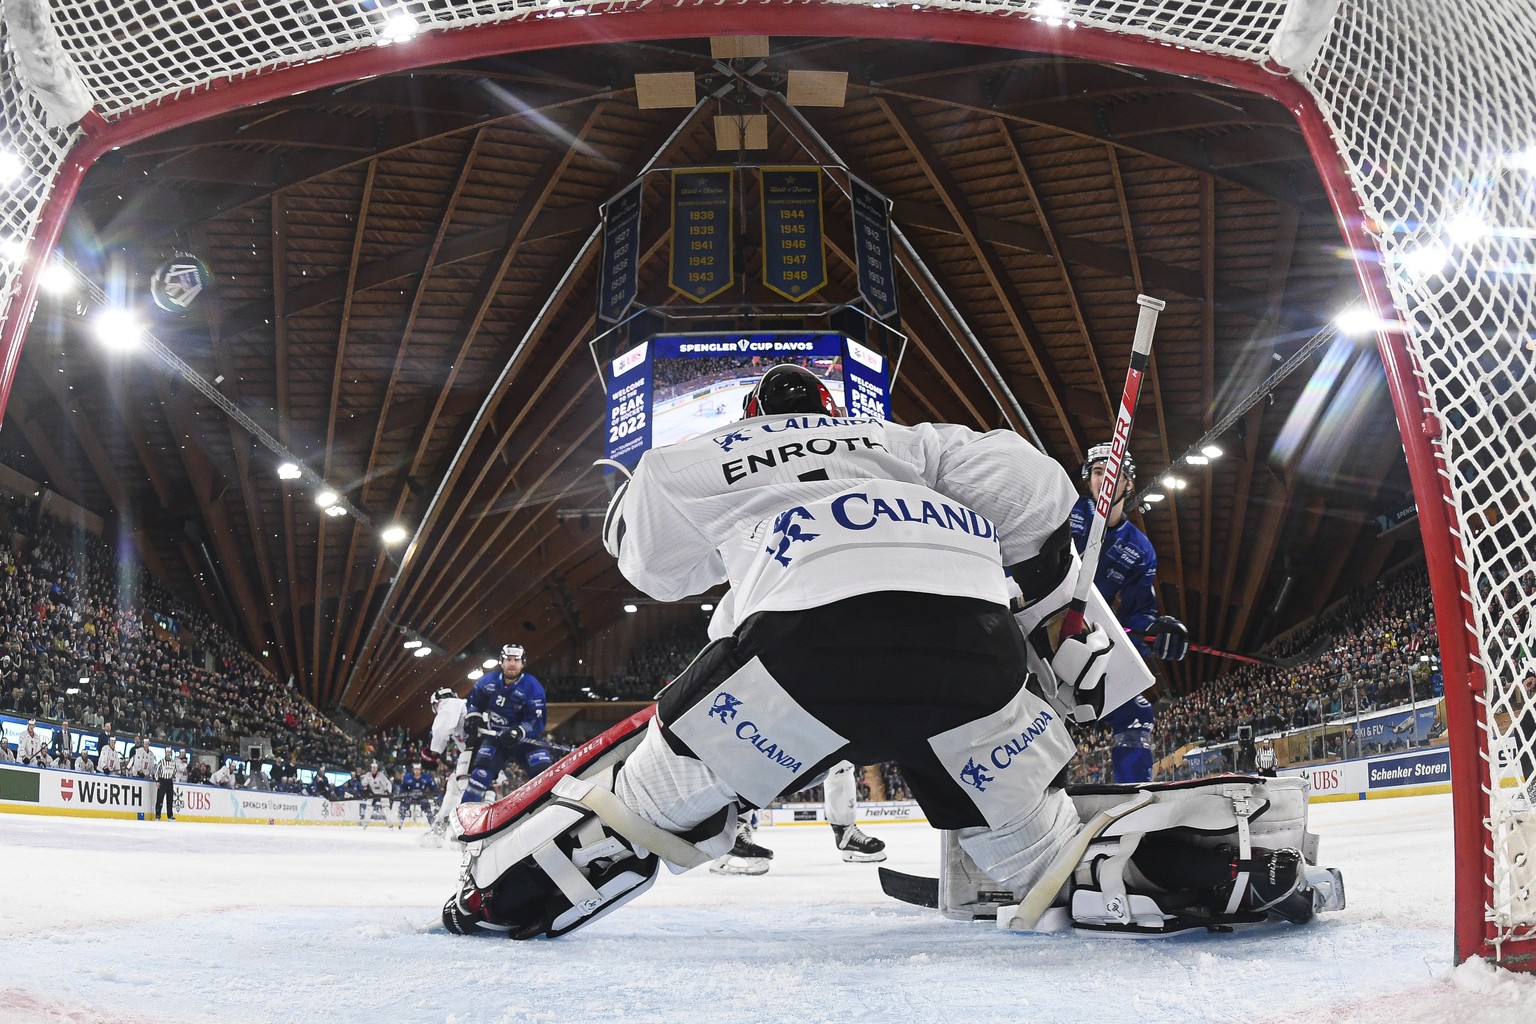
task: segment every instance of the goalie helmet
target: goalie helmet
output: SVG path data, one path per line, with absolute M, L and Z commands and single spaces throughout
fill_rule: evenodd
M 457 697 L 457 693 L 450 688 L 444 687 L 436 690 L 430 697 L 429 702 L 431 709 L 436 712 L 441 701 L 447 699 Z
M 811 413 L 839 416 L 843 415 L 825 384 L 808 369 L 794 364 L 781 364 L 768 369 L 744 401 L 743 418 L 789 413 Z
M 1106 442 L 1091 447 L 1081 468 L 1081 478 L 1087 480 L 1090 476 L 1094 463 L 1107 461 L 1111 457 L 1112 443 Z M 1131 454 L 1127 448 L 1122 459 L 1120 472 L 1122 477 L 1133 481 L 1136 476 L 1135 464 Z

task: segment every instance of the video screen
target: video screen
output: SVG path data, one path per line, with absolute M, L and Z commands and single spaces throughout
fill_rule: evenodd
M 609 396 L 609 426 L 607 457 L 632 466 L 648 448 L 684 442 L 740 419 L 747 396 L 763 373 L 776 364 L 791 363 L 808 368 L 826 384 L 842 415 L 889 418 L 888 372 L 884 356 L 836 332 L 655 335 L 611 362 L 612 378 L 606 382 Z

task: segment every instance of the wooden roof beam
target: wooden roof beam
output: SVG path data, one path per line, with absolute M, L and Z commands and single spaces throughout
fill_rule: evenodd
M 928 140 L 928 136 L 907 107 L 882 96 L 876 101 L 958 224 L 998 299 L 1040 381 L 1045 385 L 1049 402 L 1056 414 L 1058 425 L 1067 438 L 1072 458 L 1081 459 L 1083 452 L 1081 433 L 1060 397 L 1065 388 L 1059 374 L 1044 353 L 1044 341 L 992 248 L 978 237 L 969 205 L 960 200 L 961 192 L 943 166 Z

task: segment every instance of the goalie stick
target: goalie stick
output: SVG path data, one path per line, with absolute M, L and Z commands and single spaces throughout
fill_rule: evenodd
M 1085 628 L 1084 615 L 1088 594 L 1097 572 L 1103 541 L 1128 443 L 1159 312 L 1166 306 L 1165 302 L 1143 294 L 1137 296 L 1139 311 L 1130 361 L 1104 474 L 1095 503 L 1095 509 L 1072 598 L 1062 622 L 1061 636 L 1072 637 L 1082 634 Z
M 1293 668 L 1308 664 L 1316 660 L 1326 652 L 1330 642 L 1326 637 L 1318 640 L 1299 653 L 1288 657 L 1276 658 L 1238 653 L 1204 645 L 1191 643 L 1187 646 L 1192 651 L 1216 657 L 1269 667 L 1284 668 Z M 1010 613 L 1017 614 L 1025 610 L 1026 604 L 1022 597 L 1014 597 L 1010 602 Z M 1142 634 L 1137 638 L 1150 644 L 1158 638 L 1155 634 Z M 1062 635 L 1067 635 L 1064 627 Z

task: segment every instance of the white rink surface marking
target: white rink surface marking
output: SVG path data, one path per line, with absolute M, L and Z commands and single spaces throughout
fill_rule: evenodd
M 1536 1020 L 1536 976 L 1512 976 L 1475 963 L 1452 969 L 1450 797 L 1440 796 L 1317 805 L 1312 812 L 1326 863 L 1343 868 L 1351 907 L 1303 929 L 1281 925 L 1235 935 L 1146 940 L 1007 934 L 893 902 L 879 891 L 874 866 L 842 864 L 825 826 L 764 829 L 759 838 L 778 853 L 768 876 L 662 875 L 651 891 L 607 919 L 562 940 L 521 943 L 450 936 L 438 925 L 438 908 L 456 884 L 457 853 L 417 847 L 420 830 L 248 826 L 71 819 L 0 814 L 0 866 L 6 883 L 0 902 L 0 1022 L 115 1024 L 222 1022 L 506 1022 L 939 1022 L 1086 1021 L 1146 1024 L 1159 1021 L 1533 1024 Z M 923 825 L 871 825 L 890 846 L 892 868 L 930 874 L 937 860 L 936 836 Z

